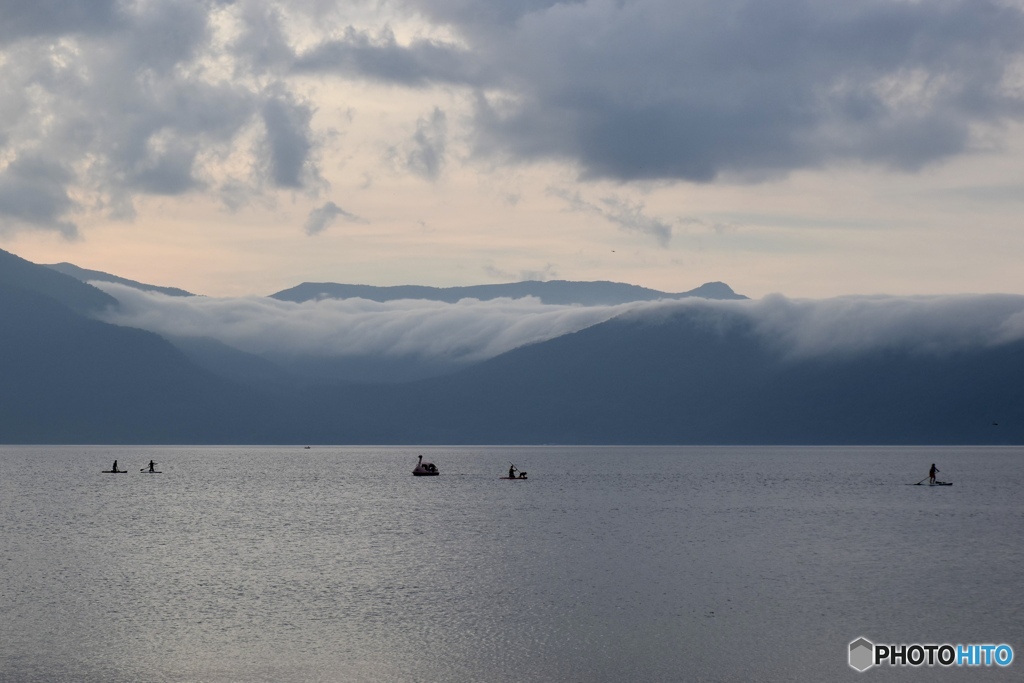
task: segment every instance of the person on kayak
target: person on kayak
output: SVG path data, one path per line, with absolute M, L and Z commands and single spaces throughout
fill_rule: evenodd
M 155 463 L 152 459 L 149 464 L 149 472 L 155 472 Z
M 929 471 L 929 483 L 934 485 L 936 473 L 939 471 L 933 462 Z

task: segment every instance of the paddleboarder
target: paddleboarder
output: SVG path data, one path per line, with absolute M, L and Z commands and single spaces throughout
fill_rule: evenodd
M 112 467 L 111 472 L 113 473 L 117 473 L 118 471 L 118 465 L 117 460 L 115 460 Z
M 513 464 L 510 468 L 508 478 L 511 479 L 515 479 L 516 477 L 515 473 L 516 469 L 514 465 Z
M 933 462 L 929 471 L 929 483 L 933 486 L 935 483 L 935 477 L 939 470 Z
M 153 473 L 154 471 L 155 473 L 155 463 L 152 459 L 149 463 L 149 472 Z

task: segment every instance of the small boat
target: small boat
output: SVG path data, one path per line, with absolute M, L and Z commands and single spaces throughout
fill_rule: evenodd
M 500 477 L 500 479 L 507 480 L 527 480 L 527 472 L 518 469 L 514 464 L 510 463 L 510 468 L 507 476 Z M 515 474 L 518 473 L 518 476 Z
M 439 469 L 432 463 L 422 461 L 423 456 L 419 454 L 419 460 L 417 465 L 412 472 L 414 476 L 435 476 L 439 475 Z

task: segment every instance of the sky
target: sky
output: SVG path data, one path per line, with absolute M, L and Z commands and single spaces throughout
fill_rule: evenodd
M 0 247 L 37 263 L 61 262 L 217 297 L 263 296 L 306 281 L 451 286 L 536 279 L 613 280 L 677 293 L 718 280 L 751 297 L 827 298 L 854 295 L 1024 294 L 1024 5 L 1020 0 L 398 0 L 59 0 L 0 0 Z

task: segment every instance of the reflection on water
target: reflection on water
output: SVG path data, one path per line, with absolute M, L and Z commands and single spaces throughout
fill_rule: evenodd
M 831 680 L 856 673 L 845 662 L 845 645 L 861 634 L 881 642 L 1010 642 L 1024 666 L 1024 601 L 1019 592 L 1024 546 L 1023 458 L 1019 449 L 805 448 L 203 448 L 3 447 L 0 458 L 0 680 L 113 682 L 340 681 L 652 681 Z M 911 487 L 935 460 L 953 487 Z M 419 478 L 410 474 L 420 452 L 440 467 L 441 477 Z M 1008 671 L 946 671 L 972 681 L 1003 680 Z M 503 481 L 510 461 L 531 473 L 527 482 Z M 892 670 L 887 679 L 918 680 L 925 671 Z M 115 458 L 129 475 L 102 475 Z M 138 473 L 153 458 L 163 475 Z

